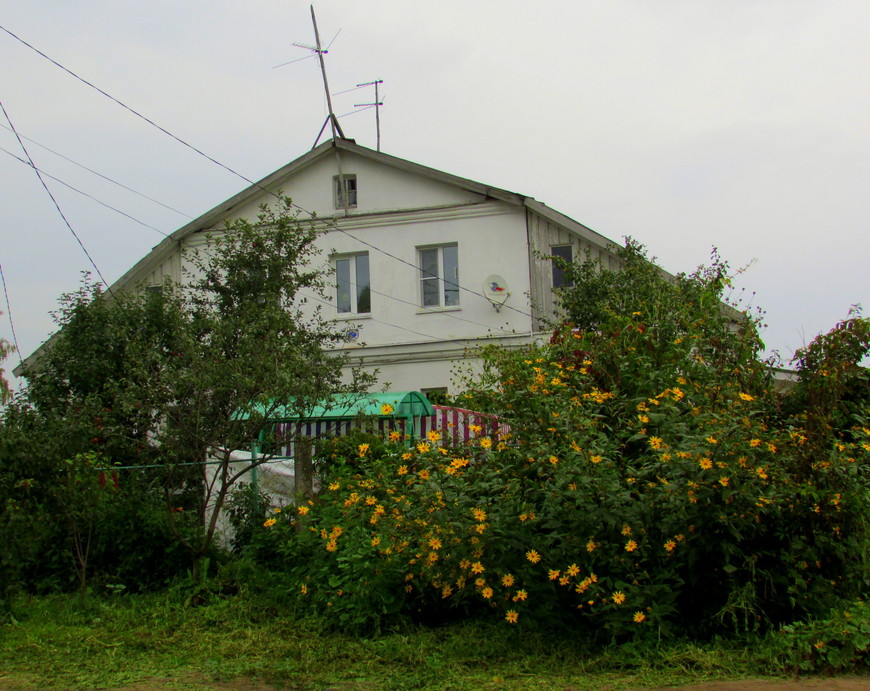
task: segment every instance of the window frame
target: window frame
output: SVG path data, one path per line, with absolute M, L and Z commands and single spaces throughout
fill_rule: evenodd
M 416 248 L 418 265 L 418 303 L 421 309 L 427 311 L 457 309 L 461 309 L 459 274 L 459 259 L 458 242 L 419 246 Z M 445 250 L 456 250 L 452 257 L 448 257 L 449 263 L 447 270 L 453 269 L 455 276 L 451 281 L 445 276 Z M 424 259 L 424 253 L 434 252 L 436 259 L 434 273 L 427 267 L 427 263 Z M 430 287 L 431 283 L 436 286 L 437 304 L 426 304 L 428 297 L 432 295 Z
M 367 316 L 371 314 L 371 269 L 369 253 L 364 252 L 337 254 L 332 257 L 333 273 L 335 280 L 335 306 L 337 316 L 346 317 Z M 339 266 L 340 262 L 347 262 L 347 303 L 350 309 L 342 309 L 344 301 L 341 294 L 342 286 L 340 281 Z M 361 264 L 360 258 L 366 258 L 364 263 L 366 283 L 361 284 L 360 279 Z M 360 310 L 360 302 L 367 299 L 368 305 L 362 304 L 368 309 Z M 367 295 L 363 294 L 367 291 Z
M 551 277 L 551 288 L 556 289 L 569 287 L 573 284 L 565 278 L 565 270 L 558 266 L 554 259 L 558 258 L 570 264 L 574 262 L 574 246 L 569 243 L 565 244 L 555 245 L 550 246 L 550 258 L 552 272 Z M 556 251 L 559 250 L 567 250 L 568 257 L 563 256 Z
M 357 175 L 354 173 L 345 173 L 345 174 L 333 176 L 333 202 L 335 210 L 357 208 L 358 202 L 358 194 Z M 344 198 L 345 194 L 348 200 L 347 206 L 344 203 Z

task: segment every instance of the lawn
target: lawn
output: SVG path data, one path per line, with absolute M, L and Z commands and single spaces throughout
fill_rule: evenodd
M 300 620 L 243 596 L 216 599 L 201 607 L 186 606 L 181 598 L 167 594 L 92 598 L 85 607 L 73 596 L 18 599 L 15 604 L 16 622 L 6 622 L 0 632 L 0 689 L 203 689 L 503 689 L 632 689 L 764 677 L 764 664 L 754 647 L 722 642 L 705 646 L 681 641 L 664 645 L 597 647 L 568 635 L 545 634 L 498 624 L 459 624 L 366 636 L 351 636 L 326 630 L 316 620 Z

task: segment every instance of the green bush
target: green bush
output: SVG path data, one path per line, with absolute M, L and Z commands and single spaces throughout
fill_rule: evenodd
M 769 637 L 763 652 L 787 673 L 839 673 L 865 671 L 870 667 L 870 611 L 863 600 L 857 600 L 848 606 L 834 609 L 828 618 L 786 625 L 779 631 Z
M 457 616 L 499 617 L 510 623 L 584 630 L 607 639 L 659 637 L 689 632 L 699 635 L 749 631 L 824 615 L 842 598 L 858 598 L 867 587 L 869 433 L 865 416 L 845 434 L 820 440 L 807 429 L 805 410 L 790 411 L 774 392 L 768 366 L 761 361 L 756 319 L 722 303 L 729 282 L 726 265 L 714 259 L 713 267 L 670 280 L 646 260 L 639 248 L 628 245 L 620 273 L 608 272 L 591 261 L 569 268 L 574 286 L 565 295 L 566 319 L 549 344 L 524 351 L 486 350 L 484 375 L 469 384 L 463 406 L 498 414 L 512 431 L 494 438 L 478 428 L 468 448 L 441 447 L 438 433 L 410 448 L 393 442 L 377 452 L 365 442 L 346 453 L 352 462 L 329 469 L 318 498 L 263 529 L 281 535 L 285 562 L 302 600 L 343 627 L 415 619 L 438 621 Z

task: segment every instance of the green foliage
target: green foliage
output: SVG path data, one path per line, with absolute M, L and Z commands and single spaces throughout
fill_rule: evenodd
M 651 639 L 687 632 L 704 635 L 762 630 L 777 624 L 825 615 L 836 602 L 861 595 L 867 587 L 868 503 L 867 469 L 870 462 L 870 428 L 859 426 L 817 450 L 808 463 L 805 417 L 784 413 L 760 354 L 756 320 L 722 303 L 729 283 L 726 265 L 714 259 L 713 267 L 671 279 L 647 262 L 639 247 L 628 245 L 618 275 L 588 261 L 573 268 L 573 287 L 564 291 L 565 323 L 549 344 L 524 351 L 486 350 L 483 377 L 469 383 L 462 406 L 498 414 L 511 430 L 493 438 L 480 429 L 468 448 L 443 447 L 438 434 L 410 449 L 395 443 L 373 455 L 365 444 L 345 451 L 351 463 L 329 469 L 319 498 L 267 528 L 283 535 L 287 566 L 303 601 L 343 627 L 369 627 L 412 618 L 437 622 L 457 616 L 491 616 L 522 625 L 575 629 L 610 640 Z
M 709 645 L 681 641 L 669 644 L 596 647 L 580 636 L 552 636 L 545 633 L 473 622 L 434 628 L 412 628 L 380 635 L 358 636 L 326 631 L 319 621 L 300 617 L 298 613 L 255 595 L 217 596 L 201 607 L 186 607 L 181 596 L 151 594 L 117 597 L 93 597 L 86 608 L 69 597 L 29 598 L 20 600 L 21 623 L 5 628 L 0 640 L 0 667 L 6 687 L 51 689 L 136 688 L 199 689 L 205 687 L 419 689 L 627 689 L 668 687 L 713 680 L 738 682 L 747 677 L 773 679 L 771 662 L 753 654 L 760 647 L 745 648 L 724 644 Z
M 270 415 L 276 405 L 300 413 L 334 393 L 365 390 L 372 379 L 352 371 L 349 384 L 340 377 L 347 358 L 329 347 L 340 342 L 344 335 L 307 300 L 321 292 L 324 277 L 315 265 L 314 224 L 299 222 L 285 199 L 275 211 L 264 207 L 255 223 L 238 219 L 208 238 L 205 247 L 184 257 L 189 270 L 186 286 L 164 285 L 160 291 L 105 293 L 86 279 L 79 291 L 63 298 L 56 317 L 60 330 L 25 374 L 29 382 L 24 405 L 48 433 L 40 435 L 47 446 L 47 483 L 38 488 L 43 493 L 65 476 L 60 470 L 69 459 L 83 459 L 99 453 L 106 466 L 124 467 L 125 481 L 147 488 L 153 499 L 162 503 L 165 527 L 192 558 L 195 571 L 212 552 L 218 515 L 236 482 L 251 468 L 235 471 L 230 463 L 235 449 L 248 449 L 253 441 L 270 439 Z M 60 512 L 63 506 L 37 498 L 34 502 L 48 511 Z M 269 461 L 271 450 L 265 447 L 257 463 Z M 16 482 L 27 472 L 18 466 Z M 209 472 L 201 472 L 207 459 Z
M 767 638 L 765 652 L 777 666 L 789 673 L 825 674 L 864 671 L 870 670 L 870 613 L 864 601 L 858 600 L 848 606 L 835 608 L 827 618 L 787 625 Z

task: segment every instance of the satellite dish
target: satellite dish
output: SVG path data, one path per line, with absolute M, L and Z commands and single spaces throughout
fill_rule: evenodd
M 508 289 L 507 283 L 503 277 L 496 274 L 488 276 L 484 281 L 483 288 L 484 297 L 489 300 L 498 313 L 511 294 Z

